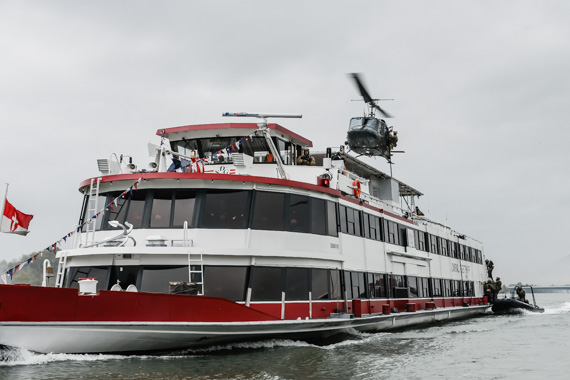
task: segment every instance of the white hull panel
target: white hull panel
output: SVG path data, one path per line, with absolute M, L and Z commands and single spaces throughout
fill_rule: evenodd
M 450 320 L 461 319 L 483 314 L 489 306 L 470 306 L 373 316 L 350 319 L 333 318 L 329 319 L 309 320 L 227 323 L 183 323 L 155 322 L 151 323 L 131 322 L 0 322 L 0 344 L 18 347 L 41 353 L 95 353 L 156 351 L 192 348 L 235 342 L 279 338 L 306 340 L 316 340 L 354 331 L 367 332 L 385 331 Z

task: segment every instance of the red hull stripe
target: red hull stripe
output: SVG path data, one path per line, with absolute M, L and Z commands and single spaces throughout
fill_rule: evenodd
M 160 322 L 238 322 L 278 320 L 278 318 L 222 298 L 165 294 L 100 291 L 98 295 L 78 295 L 77 289 L 6 285 L 0 285 L 0 321 L 7 322 L 19 321 L 24 322 L 56 321 L 65 322 L 100 321 Z
M 68 289 L 13 285 L 0 285 L 0 322 L 191 322 L 214 323 L 249 322 L 274 321 L 280 320 L 282 304 L 278 302 L 253 304 L 249 307 L 222 298 L 166 294 L 100 291 L 98 295 L 78 295 L 77 289 Z M 482 304 L 483 298 L 469 297 L 457 298 L 357 300 L 349 301 L 349 312 L 358 317 L 365 315 L 382 313 L 384 304 L 402 311 L 416 311 L 430 309 L 435 306 L 440 308 Z M 327 318 L 335 311 L 344 311 L 344 303 L 340 300 L 316 301 L 310 305 L 308 301 L 300 302 L 286 302 L 285 307 L 285 319 L 309 318 L 309 307 L 312 307 L 312 319 Z
M 143 180 L 162 179 L 193 179 L 217 181 L 229 181 L 253 183 L 261 183 L 295 188 L 299 188 L 331 195 L 352 203 L 389 216 L 413 225 L 417 225 L 417 223 L 401 216 L 370 205 L 358 200 L 343 195 L 341 191 L 320 186 L 297 181 L 265 177 L 242 175 L 235 175 L 211 173 L 168 172 L 149 172 L 145 173 L 122 174 L 102 176 L 101 183 L 117 181 L 134 181 L 141 177 Z M 80 182 L 80 188 L 91 185 L 91 178 Z

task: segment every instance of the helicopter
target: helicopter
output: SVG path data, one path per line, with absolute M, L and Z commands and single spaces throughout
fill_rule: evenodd
M 375 117 L 375 110 L 379 111 L 385 118 L 393 117 L 376 104 L 379 99 L 372 99 L 363 84 L 358 73 L 353 73 L 348 75 L 350 75 L 354 80 L 364 101 L 369 106 L 369 115 L 362 117 L 355 117 L 351 118 L 348 131 L 346 144 L 348 145 L 349 149 L 360 155 L 375 156 L 380 156 L 385 158 L 391 163 L 391 151 L 397 144 L 398 139 L 397 133 L 392 127 L 388 127 L 385 121 Z

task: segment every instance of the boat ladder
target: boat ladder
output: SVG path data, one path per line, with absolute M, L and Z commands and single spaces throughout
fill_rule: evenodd
M 65 275 L 67 256 L 67 251 L 63 251 L 65 252 L 62 252 L 60 257 L 57 270 L 55 287 L 60 288 L 62 288 Z
M 192 248 L 188 252 L 189 281 L 191 283 L 195 284 L 198 288 L 198 295 L 204 295 L 204 288 L 203 265 L 203 255 L 201 250 L 197 252 L 192 252 Z
M 87 207 L 86 220 L 83 222 L 87 222 L 86 227 L 86 238 L 85 245 L 93 243 L 94 239 L 94 234 L 96 227 L 96 221 L 92 218 L 99 211 L 98 207 L 99 195 L 99 188 L 100 182 L 102 178 L 100 176 L 96 181 L 92 177 L 89 190 L 89 197 Z

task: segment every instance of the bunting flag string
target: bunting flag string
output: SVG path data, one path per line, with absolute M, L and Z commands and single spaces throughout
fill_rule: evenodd
M 104 215 L 106 209 L 113 210 L 113 203 L 116 207 L 119 198 L 125 198 L 128 192 L 132 197 L 133 193 L 133 188 L 136 192 L 138 189 L 138 184 L 143 180 L 140 178 L 135 181 L 136 182 L 124 191 L 117 197 L 112 200 L 102 209 L 93 215 L 92 217 L 78 225 L 75 230 L 68 233 L 59 240 L 43 249 L 56 255 L 58 249 L 58 245 L 60 245 L 73 235 L 80 232 L 84 226 L 95 222 L 98 217 Z M 0 279 L 6 284 L 8 275 L 12 281 L 12 276 L 25 267 L 29 265 L 32 261 L 36 261 L 38 255 L 43 256 L 43 251 L 39 251 L 29 258 L 20 264 L 12 268 L 0 275 Z

